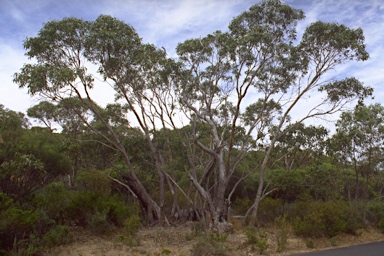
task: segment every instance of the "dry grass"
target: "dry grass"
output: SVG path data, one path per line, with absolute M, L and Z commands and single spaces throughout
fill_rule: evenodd
M 138 236 L 140 244 L 136 246 L 131 246 L 123 242 L 116 241 L 116 236 L 108 237 L 96 237 L 82 230 L 74 230 L 75 241 L 68 245 L 57 247 L 46 251 L 43 255 L 65 256 L 69 255 L 78 256 L 86 256 L 93 255 L 97 256 L 142 255 L 154 256 L 163 255 L 172 255 L 183 256 L 191 255 L 191 250 L 196 241 L 196 237 L 191 237 L 191 226 L 185 225 L 186 226 L 164 228 L 158 227 L 148 228 L 144 228 L 139 231 Z M 360 230 L 358 235 L 345 235 L 330 239 L 325 238 L 313 240 L 314 249 L 309 249 L 306 245 L 307 240 L 294 236 L 290 231 L 288 241 L 287 247 L 282 253 L 276 253 L 277 247 L 276 240 L 277 228 L 269 228 L 264 230 L 268 233 L 268 240 L 269 246 L 263 255 L 288 255 L 296 253 L 322 249 L 333 247 L 346 246 L 374 241 L 383 240 L 384 236 L 381 232 L 372 229 Z M 234 233 L 227 237 L 226 243 L 228 248 L 228 255 L 242 255 L 246 256 L 254 255 L 258 255 L 257 251 L 252 250 L 250 246 L 245 245 L 247 238 L 243 228 L 238 224 Z

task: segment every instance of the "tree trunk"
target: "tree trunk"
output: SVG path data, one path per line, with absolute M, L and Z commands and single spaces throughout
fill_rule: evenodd
M 261 166 L 260 168 L 260 172 L 259 183 L 257 192 L 254 204 L 253 204 L 247 212 L 246 216 L 248 215 L 250 211 L 252 211 L 251 218 L 249 224 L 249 226 L 254 226 L 256 222 L 257 218 L 258 208 L 260 203 L 263 198 L 263 191 L 264 187 L 265 173 L 267 166 L 268 161 L 272 151 L 273 151 L 274 145 L 277 139 L 277 136 L 275 136 L 272 141 L 270 146 L 265 155 Z M 246 221 L 246 218 L 244 218 L 244 221 Z
M 157 221 L 160 220 L 161 214 L 161 210 L 159 206 L 151 197 L 147 192 L 140 182 L 134 177 L 132 177 L 132 175 L 127 174 L 123 174 L 123 178 L 125 182 L 137 198 L 140 203 L 142 207 L 142 211 L 145 218 L 148 222 L 150 224 L 152 224 Z
M 233 231 L 233 224 L 228 223 L 224 215 L 225 210 L 224 209 L 225 203 L 224 196 L 217 195 L 213 201 L 211 196 L 190 174 L 189 176 L 191 181 L 196 188 L 200 195 L 204 198 L 208 205 L 208 210 L 209 214 L 205 215 L 207 216 L 206 220 L 209 224 L 211 230 L 218 232 L 221 234 Z M 218 191 L 224 195 L 225 187 L 218 185 Z M 223 201 L 220 201 L 222 197 Z

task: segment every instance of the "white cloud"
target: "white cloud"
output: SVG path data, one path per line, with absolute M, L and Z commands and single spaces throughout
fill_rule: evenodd
M 160 1 L 151 0 L 143 1 L 138 1 L 130 0 L 122 4 L 121 1 L 113 2 L 107 6 L 103 5 L 98 7 L 98 12 L 103 11 L 103 13 L 112 15 L 126 22 L 134 27 L 146 43 L 152 43 L 160 47 L 165 47 L 169 53 L 174 53 L 176 45 L 188 39 L 204 36 L 217 30 L 226 30 L 231 19 L 236 16 L 241 12 L 247 10 L 254 2 L 250 0 L 228 0 L 220 1 L 188 0 L 178 1 L 174 0 Z
M 19 89 L 17 85 L 13 83 L 13 74 L 18 71 L 27 60 L 22 51 L 13 49 L 13 46 L 2 44 L 0 47 L 0 88 L 0 104 L 4 105 L 7 108 L 17 111 L 24 112 L 30 107 L 36 103 L 27 93 L 27 89 Z

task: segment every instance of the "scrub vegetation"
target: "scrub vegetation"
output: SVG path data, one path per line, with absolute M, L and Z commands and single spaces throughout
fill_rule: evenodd
M 273 250 L 280 253 L 289 248 L 292 235 L 304 239 L 309 247 L 315 247 L 314 240 L 327 238 L 335 245 L 341 235 L 359 236 L 364 229 L 377 229 L 384 232 L 383 169 L 384 107 L 377 103 L 368 105 L 363 100 L 372 96 L 374 90 L 351 76 L 336 80 L 338 67 L 370 58 L 365 48 L 363 31 L 339 24 L 317 21 L 307 27 L 299 39 L 296 34 L 296 25 L 305 18 L 304 13 L 276 0 L 264 0 L 234 18 L 226 31 L 218 31 L 201 38 L 189 39 L 176 46 L 177 57 L 170 59 L 164 49 L 143 42 L 132 26 L 110 16 L 102 15 L 92 22 L 72 17 L 45 23 L 36 37 L 27 38 L 23 44 L 30 60 L 14 76 L 14 82 L 40 100 L 25 113 L 15 112 L 0 104 L 0 255 L 34 255 L 75 241 L 81 231 L 96 237 L 113 237 L 114 241 L 129 248 L 138 248 L 143 241 L 140 233 L 144 227 L 161 228 L 190 226 L 184 240 L 193 255 L 231 255 L 231 234 L 241 231 L 244 237 L 238 248 L 259 253 Z M 102 106 L 92 97 L 95 86 L 115 91 L 114 101 Z M 157 240 L 174 240 L 171 234 L 158 229 Z M 318 120 L 333 120 L 335 125 L 330 131 Z M 162 248 L 155 256 L 176 253 L 170 248 Z M 272 226 L 277 231 L 272 234 L 268 231 Z

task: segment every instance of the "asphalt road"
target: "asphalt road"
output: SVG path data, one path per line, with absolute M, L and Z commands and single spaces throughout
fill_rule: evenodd
M 322 251 L 310 252 L 298 254 L 290 255 L 293 256 L 383 256 L 384 254 L 384 241 L 380 241 L 382 242 L 376 242 L 359 245 L 356 245 L 348 247 L 332 249 Z

